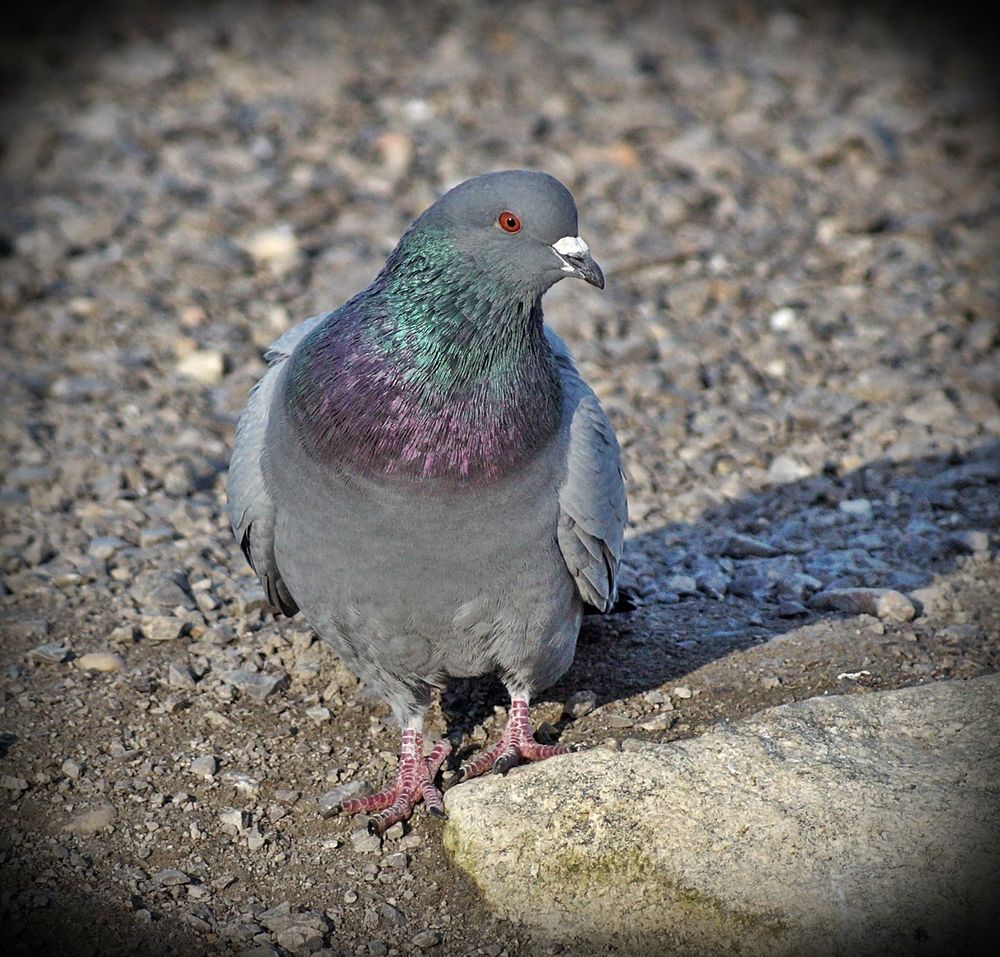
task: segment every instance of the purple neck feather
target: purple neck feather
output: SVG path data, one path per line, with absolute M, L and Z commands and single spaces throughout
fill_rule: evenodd
M 438 294 L 421 298 L 408 288 L 405 312 L 399 309 L 391 288 L 378 282 L 335 313 L 303 342 L 291 359 L 286 396 L 289 409 L 306 449 L 321 462 L 367 477 L 483 484 L 499 479 L 526 463 L 557 427 L 561 415 L 562 389 L 558 367 L 543 330 L 540 297 L 497 309 L 483 296 L 463 295 L 460 308 Z

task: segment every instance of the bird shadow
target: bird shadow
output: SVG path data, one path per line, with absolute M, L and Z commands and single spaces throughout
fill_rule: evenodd
M 692 522 L 677 522 L 637 534 L 626 542 L 621 581 L 636 606 L 625 614 L 585 615 L 572 667 L 536 700 L 560 702 L 581 688 L 593 691 L 598 705 L 656 689 L 680 679 L 713 660 L 742 651 L 822 620 L 842 619 L 855 613 L 822 608 L 816 596 L 831 589 L 874 587 L 913 593 L 956 567 L 960 557 L 977 547 L 970 533 L 996 532 L 1000 482 L 1000 443 L 989 443 L 964 454 L 934 454 L 903 461 L 881 459 L 845 473 L 831 467 L 816 475 L 777 484 L 709 508 Z M 467 736 L 508 701 L 503 685 L 496 678 L 455 680 L 442 695 L 441 708 L 451 736 Z

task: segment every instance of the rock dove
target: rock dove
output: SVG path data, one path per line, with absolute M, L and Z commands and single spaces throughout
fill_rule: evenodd
M 450 748 L 442 740 L 425 756 L 422 728 L 432 689 L 452 678 L 498 673 L 512 697 L 508 721 L 499 742 L 463 769 L 466 777 L 564 753 L 568 748 L 536 742 L 527 711 L 532 694 L 556 681 L 570 666 L 585 604 L 609 612 L 615 603 L 627 507 L 617 438 L 598 400 L 576 371 L 565 344 L 543 324 L 541 297 L 558 280 L 574 276 L 603 289 L 603 273 L 578 233 L 576 206 L 568 188 L 547 173 L 516 170 L 481 175 L 451 189 L 411 224 L 371 285 L 334 311 L 308 319 L 282 336 L 266 355 L 271 367 L 253 390 L 238 424 L 229 474 L 229 515 L 234 533 L 273 605 L 289 616 L 299 611 L 364 683 L 389 704 L 403 731 L 398 772 L 385 791 L 343 803 L 342 812 L 372 812 L 368 828 L 375 834 L 410 816 L 418 801 L 444 817 L 442 794 L 433 781 Z

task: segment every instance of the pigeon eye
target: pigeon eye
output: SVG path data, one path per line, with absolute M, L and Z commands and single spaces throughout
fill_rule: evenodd
M 513 234 L 521 231 L 522 225 L 520 218 L 515 214 L 508 210 L 501 212 L 498 218 L 498 224 L 505 232 Z

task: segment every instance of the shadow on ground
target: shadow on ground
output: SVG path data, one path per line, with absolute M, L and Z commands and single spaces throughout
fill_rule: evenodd
M 595 691 L 599 705 L 674 683 L 705 664 L 820 621 L 847 618 L 848 613 L 815 608 L 815 594 L 824 589 L 864 587 L 891 588 L 912 594 L 955 568 L 960 558 L 973 550 L 969 532 L 996 532 L 1000 471 L 1000 446 L 990 443 L 964 456 L 934 455 L 912 461 L 880 460 L 840 476 L 834 471 L 777 485 L 707 511 L 695 522 L 671 524 L 628 540 L 622 583 L 635 596 L 637 608 L 625 614 L 585 616 L 573 667 L 540 698 L 562 700 L 583 687 Z M 500 682 L 490 679 L 455 682 L 444 694 L 442 705 L 451 733 L 465 734 L 508 700 Z M 697 588 L 687 592 L 693 578 Z

